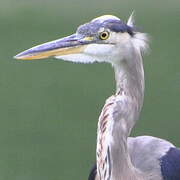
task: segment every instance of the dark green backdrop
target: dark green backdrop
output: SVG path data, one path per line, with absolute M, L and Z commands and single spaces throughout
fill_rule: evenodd
M 136 10 L 136 21 L 143 31 L 148 32 L 151 36 L 151 50 L 149 54 L 144 60 L 145 67 L 146 85 L 145 101 L 142 114 L 140 120 L 133 131 L 132 135 L 152 135 L 167 139 L 180 146 L 180 54 L 179 50 L 180 34 L 180 0 L 153 0 L 149 1 L 141 0 L 40 0 L 1 0 L 0 3 L 0 180 L 83 180 L 87 179 L 89 170 L 95 159 L 96 131 L 97 119 L 106 98 L 114 93 L 114 74 L 109 64 L 95 64 L 91 65 L 73 64 L 50 58 L 51 59 L 36 61 L 16 61 L 12 57 L 21 51 L 41 43 L 59 38 L 70 34 L 75 31 L 77 26 L 88 21 L 97 16 L 105 14 L 113 14 L 126 21 L 132 10 Z

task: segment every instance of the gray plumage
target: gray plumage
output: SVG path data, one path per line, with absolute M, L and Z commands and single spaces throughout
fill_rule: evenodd
M 132 163 L 134 167 L 147 174 L 150 174 L 154 176 L 154 179 L 160 180 L 178 180 L 180 176 L 180 165 L 176 164 L 175 163 L 171 165 L 175 171 L 175 173 L 178 172 L 174 167 L 176 165 L 179 171 L 179 173 L 177 177 L 178 178 L 165 178 L 163 177 L 163 173 L 161 170 L 162 166 L 161 161 L 162 157 L 166 157 L 166 155 L 171 148 L 175 148 L 175 146 L 169 142 L 165 140 L 158 138 L 150 136 L 139 136 L 137 137 L 128 137 L 127 144 L 128 150 L 130 157 Z M 97 173 L 97 168 L 95 164 L 90 174 L 88 180 L 98 180 Z M 180 163 L 180 151 L 176 148 L 179 152 L 178 159 L 176 160 Z M 173 160 L 171 156 L 170 158 L 174 163 L 174 158 Z
M 146 34 L 137 31 L 134 25 L 133 14 L 126 23 L 114 16 L 105 15 L 95 19 L 81 26 L 77 29 L 76 33 L 70 36 L 40 45 L 27 50 L 15 56 L 15 58 L 29 60 L 36 59 L 40 59 L 52 56 L 63 60 L 82 63 L 105 62 L 110 63 L 115 71 L 116 89 L 116 93 L 107 99 L 99 118 L 97 134 L 96 165 L 91 172 L 89 180 L 180 180 L 180 150 L 176 148 L 170 143 L 165 140 L 149 136 L 142 136 L 134 138 L 129 138 L 131 131 L 139 117 L 143 105 L 144 93 L 144 73 L 142 55 L 148 46 L 148 38 Z

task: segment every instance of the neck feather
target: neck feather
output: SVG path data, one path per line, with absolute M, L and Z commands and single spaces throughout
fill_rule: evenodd
M 121 95 L 121 93 L 125 93 L 129 98 L 133 98 L 137 99 L 137 102 L 140 107 L 141 107 L 143 103 L 144 93 L 144 72 L 142 58 L 140 53 L 134 53 L 125 60 L 123 60 L 118 63 L 113 65 L 115 73 L 116 87 L 116 94 L 119 95 L 117 94 Z
M 122 61 L 114 67 L 115 72 L 116 84 L 116 95 L 122 103 L 117 109 L 121 112 L 114 117 L 113 133 L 112 135 L 114 140 L 111 147 L 112 167 L 115 168 L 111 170 L 115 172 L 113 174 L 115 179 L 119 177 L 130 179 L 137 179 L 135 178 L 141 179 L 141 173 L 136 169 L 132 165 L 128 150 L 127 143 L 127 139 L 130 133 L 138 118 L 143 104 L 144 94 L 144 72 L 142 58 L 140 53 L 134 53 L 125 60 Z M 129 174 L 129 177 L 126 175 Z
M 134 58 L 128 57 L 127 59 L 123 60 L 118 63 L 113 65 L 115 71 L 116 85 L 116 94 L 108 99 L 103 109 L 99 119 L 98 128 L 97 151 L 97 162 L 98 174 L 102 176 L 105 173 L 109 172 L 109 176 L 111 180 L 137 180 L 135 179 L 141 180 L 143 176 L 137 169 L 133 167 L 128 151 L 127 143 L 127 139 L 136 121 L 139 117 L 140 112 L 142 107 L 144 94 L 144 73 L 142 60 L 140 52 L 139 54 L 133 54 L 132 57 Z

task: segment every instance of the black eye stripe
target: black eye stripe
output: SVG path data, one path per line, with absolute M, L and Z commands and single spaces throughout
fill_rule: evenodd
M 121 33 L 125 32 L 129 33 L 132 37 L 134 33 L 133 32 L 133 28 L 129 26 L 125 23 L 123 21 L 117 20 L 112 20 L 114 21 L 110 20 L 105 21 L 103 24 L 105 25 L 103 26 L 109 29 L 114 32 L 123 32 Z
M 134 28 L 127 25 L 127 24 L 120 20 L 114 20 L 110 19 L 108 20 L 104 20 L 106 21 L 102 22 L 98 20 L 91 22 L 85 24 L 80 26 L 77 30 L 77 34 L 78 33 L 82 35 L 89 36 L 94 36 L 98 34 L 98 32 L 101 28 L 108 29 L 113 32 L 126 32 L 130 34 L 132 37 L 134 34 Z

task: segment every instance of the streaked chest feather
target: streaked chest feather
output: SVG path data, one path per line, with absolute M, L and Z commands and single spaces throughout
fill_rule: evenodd
M 111 111 L 112 107 L 114 104 L 113 99 L 114 101 L 114 97 L 112 96 L 107 100 L 105 105 L 104 105 L 103 109 L 99 118 L 98 127 L 97 147 L 96 153 L 97 157 L 97 172 L 100 179 L 101 180 L 110 180 L 111 174 L 111 169 L 110 154 L 109 143 L 112 139 L 111 140 L 111 136 L 108 135 L 111 130 L 112 123 L 111 119 L 112 113 Z

